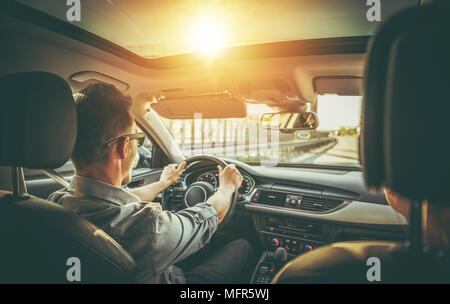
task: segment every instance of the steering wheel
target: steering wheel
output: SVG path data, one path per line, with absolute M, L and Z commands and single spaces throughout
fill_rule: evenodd
M 188 186 L 188 187 L 183 183 L 178 187 L 171 186 L 163 192 L 162 202 L 163 206 L 168 206 L 168 201 L 176 197 L 182 200 L 183 208 L 195 206 L 196 204 L 206 202 L 215 192 L 214 188 L 210 183 L 199 181 L 201 182 L 195 182 Z M 185 160 L 187 164 L 186 171 L 190 169 L 192 164 L 205 161 L 212 162 L 223 167 L 223 168 L 229 164 L 222 159 L 213 155 L 203 154 L 190 157 Z M 232 196 L 230 207 L 219 225 L 219 229 L 225 227 L 232 217 L 235 211 L 236 205 L 238 198 L 238 189 L 236 189 Z

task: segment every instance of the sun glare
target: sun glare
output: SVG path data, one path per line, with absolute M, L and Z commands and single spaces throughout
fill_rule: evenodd
M 227 28 L 223 19 L 219 18 L 216 14 L 208 13 L 200 16 L 193 24 L 191 36 L 192 50 L 200 52 L 207 56 L 214 56 L 218 50 L 224 47 L 227 43 L 228 39 L 228 35 Z

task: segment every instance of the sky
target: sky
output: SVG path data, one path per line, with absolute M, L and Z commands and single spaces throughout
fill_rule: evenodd
M 336 130 L 342 127 L 358 127 L 360 124 L 362 97 L 360 96 L 349 96 L 327 95 L 320 95 L 318 98 L 318 103 L 317 112 L 319 119 L 319 125 L 318 130 Z

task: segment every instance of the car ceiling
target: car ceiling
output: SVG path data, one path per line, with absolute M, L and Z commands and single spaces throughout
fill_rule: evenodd
M 3 74 L 23 71 L 42 70 L 54 73 L 67 80 L 75 92 L 80 90 L 83 86 L 70 80 L 70 76 L 81 71 L 94 71 L 107 75 L 124 82 L 129 85 L 128 93 L 133 97 L 143 94 L 152 95 L 162 90 L 176 88 L 189 88 L 201 85 L 212 88 L 233 87 L 233 82 L 240 78 L 276 77 L 280 76 L 292 79 L 301 98 L 307 101 L 312 101 L 316 98 L 313 86 L 313 78 L 319 76 L 355 76 L 362 77 L 364 64 L 365 54 L 359 51 L 351 54 L 297 56 L 262 58 L 253 59 L 249 58 L 236 60 L 215 60 L 200 59 L 189 65 L 182 65 L 178 68 L 160 69 L 142 66 L 93 46 L 55 32 L 6 15 L 1 21 L 1 30 L 2 41 L 9 41 L 0 48 L 0 57 Z
M 327 0 L 300 0 L 259 1 L 252 0 L 202 1 L 194 0 L 172 1 L 134 0 L 110 0 L 106 1 L 83 1 L 81 21 L 73 24 L 144 56 L 155 57 L 179 54 L 194 51 L 199 45 L 194 33 L 204 20 L 210 26 L 223 26 L 220 32 L 224 37 L 223 46 L 232 46 L 261 43 L 336 37 L 364 36 L 373 34 L 379 23 L 366 21 L 366 13 L 368 8 L 366 1 L 352 0 L 331 1 Z M 23 3 L 65 21 L 67 8 L 65 1 L 40 0 L 19 0 Z M 385 19 L 401 8 L 418 5 L 419 0 L 389 0 L 380 7 L 382 15 Z

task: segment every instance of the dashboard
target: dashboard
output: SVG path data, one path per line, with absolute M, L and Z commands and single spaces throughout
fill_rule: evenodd
M 403 240 L 406 235 L 406 220 L 388 205 L 383 193 L 373 193 L 368 191 L 365 186 L 362 172 L 355 170 L 287 167 L 275 167 L 253 166 L 233 160 L 225 159 L 229 163 L 234 163 L 240 171 L 244 178 L 243 184 L 240 188 L 237 209 L 250 215 L 253 219 L 255 229 L 264 247 L 268 252 L 281 246 L 285 248 L 291 257 L 332 242 L 348 240 L 376 239 L 385 240 Z M 194 165 L 182 178 L 182 182 L 187 186 L 195 182 L 202 181 L 210 184 L 216 189 L 219 185 L 218 172 L 214 164 L 203 163 Z

